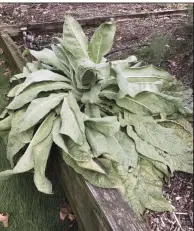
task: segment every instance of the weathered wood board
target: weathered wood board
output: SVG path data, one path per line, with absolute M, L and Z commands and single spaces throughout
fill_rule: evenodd
M 3 33 L 1 34 L 0 35 L 0 45 L 3 50 L 7 60 L 8 60 L 10 66 L 12 70 L 12 73 L 15 74 L 22 72 L 23 68 L 23 67 L 27 61 L 26 60 L 22 55 L 20 51 L 9 35 L 7 33 Z
M 118 15 L 102 16 L 97 16 L 97 17 L 77 19 L 77 20 L 81 25 L 86 27 L 89 26 L 98 26 L 102 23 L 108 21 L 112 18 L 113 18 L 118 21 L 123 20 L 125 20 L 133 18 L 144 18 L 154 16 L 158 16 L 176 14 L 188 13 L 187 9 L 180 9 L 175 10 L 169 10 L 154 12 L 137 13 L 133 14 L 122 14 Z M 13 37 L 18 36 L 21 34 L 21 28 L 28 28 L 26 29 L 32 32 L 48 32 L 52 31 L 57 32 L 62 32 L 63 25 L 64 21 L 54 21 L 56 22 L 38 23 L 32 24 L 12 25 L 0 25 L 0 32 L 4 32 L 7 33 Z
M 136 219 L 128 203 L 124 201 L 121 195 L 118 190 L 114 189 L 104 189 L 98 188 L 85 181 L 83 177 L 75 172 L 72 168 L 68 166 L 63 162 L 62 157 L 57 158 L 53 158 L 53 161 L 58 177 L 62 184 L 62 186 L 69 202 L 75 214 L 81 231 L 145 231 L 147 230 L 144 223 Z

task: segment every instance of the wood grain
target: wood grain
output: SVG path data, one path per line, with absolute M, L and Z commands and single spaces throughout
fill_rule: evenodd
M 23 58 L 21 53 L 17 46 L 13 41 L 10 36 L 6 33 L 2 33 L 1 35 L 0 33 L 0 46 L 3 50 L 6 58 L 8 61 L 12 71 L 12 74 L 16 74 L 21 72 L 23 71 L 23 67 L 26 63 L 28 61 L 24 58 Z
M 76 19 L 81 25 L 85 27 L 94 26 L 98 26 L 102 23 L 108 21 L 112 18 L 113 18 L 118 21 L 121 20 L 125 20 L 135 18 L 144 18 L 153 16 L 178 14 L 187 13 L 188 13 L 188 9 L 181 9 L 179 10 L 169 10 L 154 12 L 147 12 L 131 14 L 109 15 L 111 16 L 101 16 L 86 18 L 80 18 Z M 12 37 L 19 36 L 21 33 L 21 29 L 22 27 L 26 27 L 28 31 L 46 33 L 51 31 L 56 32 L 62 32 L 63 25 L 64 21 L 54 21 L 56 22 L 38 23 L 32 24 L 12 25 L 0 25 L 0 32 L 5 32 L 12 36 Z
M 85 181 L 83 177 L 75 172 L 72 168 L 66 165 L 62 159 L 62 157 L 56 158 L 53 154 L 53 159 L 54 167 L 69 202 L 76 216 L 80 230 L 83 231 L 145 231 L 147 230 L 144 223 L 136 219 L 128 203 L 124 201 L 121 195 L 118 190 L 114 189 L 102 189 L 94 186 Z

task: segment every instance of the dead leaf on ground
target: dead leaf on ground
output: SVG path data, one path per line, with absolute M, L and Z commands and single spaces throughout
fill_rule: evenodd
M 67 216 L 68 216 L 68 217 L 72 222 L 74 220 L 74 216 L 71 208 L 69 204 L 68 203 L 64 203 L 61 205 L 60 214 L 60 218 L 63 222 Z
M 9 70 L 8 72 L 4 72 L 3 75 L 3 76 L 8 77 L 9 77 L 11 73 L 10 72 Z
M 69 214 L 68 217 L 71 222 L 75 220 L 75 216 L 73 214 Z
M 7 213 L 5 214 L 1 213 L 3 214 L 0 214 L 0 222 L 2 222 L 4 227 L 6 227 L 4 228 L 8 227 L 8 219 L 9 215 Z
M 168 61 L 171 67 L 172 66 L 174 67 L 177 66 L 176 62 L 171 60 L 168 60 Z
M 2 60 L 0 62 L 0 66 L 2 66 L 5 62 Z

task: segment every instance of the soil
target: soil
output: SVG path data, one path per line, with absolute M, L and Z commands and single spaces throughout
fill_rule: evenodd
M 174 208 L 174 212 L 172 213 L 167 212 L 159 213 L 148 211 L 146 218 L 148 230 L 157 231 L 178 231 L 182 230 L 185 231 L 189 231 L 193 230 L 193 175 L 181 172 L 175 172 L 174 176 L 171 178 L 169 183 L 164 185 L 163 191 L 166 198 L 170 201 Z
M 126 58 L 130 55 L 135 55 L 145 63 L 153 63 L 157 66 L 161 67 L 173 74 L 186 85 L 192 87 L 193 85 L 193 29 L 189 22 L 188 14 L 176 14 L 178 15 L 160 16 L 154 16 L 143 19 L 130 19 L 117 22 L 117 31 L 115 37 L 115 41 L 112 49 L 107 56 L 109 60 Z M 90 17 L 95 16 L 131 13 L 137 13 L 149 11 L 157 11 L 173 9 L 183 9 L 187 4 L 104 4 L 97 3 L 89 4 L 78 3 L 74 4 L 0 4 L 0 19 L 2 23 L 15 24 L 56 21 L 62 20 L 66 11 L 76 18 Z M 192 190 L 193 175 L 180 172 L 175 172 L 169 183 L 164 185 L 164 194 L 174 207 L 174 213 L 171 214 L 167 212 L 159 213 L 149 211 L 146 213 L 145 220 L 149 231 L 189 231 L 193 230 L 193 188 Z M 22 36 L 14 40 L 22 52 L 27 48 L 39 50 L 45 47 L 49 48 L 51 44 L 56 42 L 55 37 L 60 37 L 62 33 L 54 33 L 42 34 L 32 34 L 35 38 L 36 44 L 30 44 L 34 47 L 29 47 L 29 44 L 24 44 Z M 84 28 L 85 32 L 90 38 L 96 28 Z
M 152 39 L 156 37 L 168 37 L 168 43 L 164 45 L 169 45 L 168 57 L 161 57 L 165 58 L 154 64 L 164 68 L 171 72 L 174 76 L 182 77 L 183 82 L 187 85 L 192 86 L 192 44 L 185 51 L 185 44 L 188 40 L 192 41 L 192 31 L 187 28 L 188 16 L 187 14 L 176 14 L 178 15 L 154 16 L 143 19 L 130 19 L 121 21 L 117 21 L 117 28 L 114 45 L 110 53 L 107 57 L 110 59 L 120 59 L 125 58 L 132 54 L 136 55 L 140 58 L 146 59 L 145 55 L 140 55 L 138 51 L 142 48 L 149 47 Z M 118 14 L 150 11 L 170 9 L 175 9 L 175 6 L 181 8 L 187 4 L 108 4 L 52 4 L 52 10 L 49 11 L 51 4 L 32 4 L 30 9 L 28 5 L 28 16 L 24 15 L 25 23 L 35 22 L 28 17 L 35 15 L 38 22 L 56 20 L 53 12 L 54 12 L 61 7 L 57 20 L 62 20 L 61 13 L 64 17 L 64 13 L 69 8 L 72 15 L 76 18 L 106 15 L 110 15 Z M 61 37 L 61 33 L 54 33 L 52 32 L 45 34 L 45 32 L 36 34 L 29 31 L 27 32 L 31 34 L 35 41 L 34 46 L 29 43 L 25 45 L 22 36 L 14 40 L 20 48 L 22 52 L 27 48 L 39 50 L 43 49 L 45 47 L 49 48 L 51 44 L 58 42 L 54 37 Z M 11 12 L 11 6 L 16 4 L 9 4 L 9 9 L 5 13 L 9 16 L 4 17 L 3 22 L 7 20 L 10 16 L 15 23 L 18 23 L 19 16 L 15 17 L 7 12 Z M 96 28 L 91 27 L 85 28 L 85 32 L 90 39 Z M 39 17 L 40 12 L 47 12 L 49 15 L 49 20 L 43 14 Z M 25 4 L 21 5 L 14 9 L 23 9 Z M 188 73 L 189 67 L 191 70 L 189 70 L 190 76 Z M 45 5 L 42 9 L 41 5 Z M 84 10 L 86 14 L 82 14 Z M 164 46 L 162 49 L 166 49 Z M 150 60 L 153 64 L 153 60 Z M 181 49 L 178 50 L 179 46 Z
M 1 23 L 8 24 L 19 24 L 26 23 L 45 22 L 58 21 L 63 20 L 65 13 L 71 13 L 72 16 L 76 18 L 83 18 L 97 16 L 103 16 L 107 15 L 107 16 L 116 14 L 135 13 L 145 12 L 150 11 L 157 11 L 175 9 L 182 9 L 189 4 L 139 4 L 123 3 L 119 4 L 105 3 L 75 3 L 71 4 L 67 3 L 55 3 L 49 4 L 51 3 L 19 4 L 15 4 L 0 4 L 0 19 Z

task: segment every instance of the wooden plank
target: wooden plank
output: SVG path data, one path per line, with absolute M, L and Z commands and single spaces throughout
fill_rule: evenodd
M 146 227 L 144 223 L 136 219 L 128 203 L 124 201 L 121 195 L 118 190 L 114 189 L 104 189 L 98 188 L 92 185 L 85 181 L 83 177 L 75 172 L 72 168 L 66 165 L 62 159 L 62 157 L 56 158 L 55 153 L 53 156 L 53 163 L 57 172 L 58 177 L 62 184 L 63 189 L 70 204 L 78 222 L 79 227 L 81 231 L 143 231 L 147 231 Z
M 130 14 L 111 15 L 109 16 L 101 16 L 86 18 L 79 18 L 77 19 L 80 24 L 85 27 L 90 26 L 97 26 L 106 21 L 108 21 L 112 18 L 113 18 L 118 21 L 124 19 L 139 18 L 143 18 L 151 16 L 167 15 L 184 13 L 188 13 L 188 9 L 184 9 L 180 10 L 172 10 L 153 12 L 149 12 Z M 12 25 L 0 25 L 0 32 L 5 32 L 12 36 L 12 37 L 19 36 L 21 33 L 21 28 L 26 27 L 28 31 L 35 32 L 44 32 L 44 33 L 53 31 L 54 32 L 62 32 L 63 25 L 64 21 L 54 21 L 56 22 L 38 23 L 32 24 Z
M 26 60 L 22 55 L 16 44 L 13 41 L 9 35 L 5 33 L 1 33 L 3 34 L 0 34 L 0 45 L 4 51 L 5 56 L 8 61 L 11 68 L 13 74 L 15 74 L 19 73 L 23 71 L 23 67 L 26 63 L 27 62 Z

